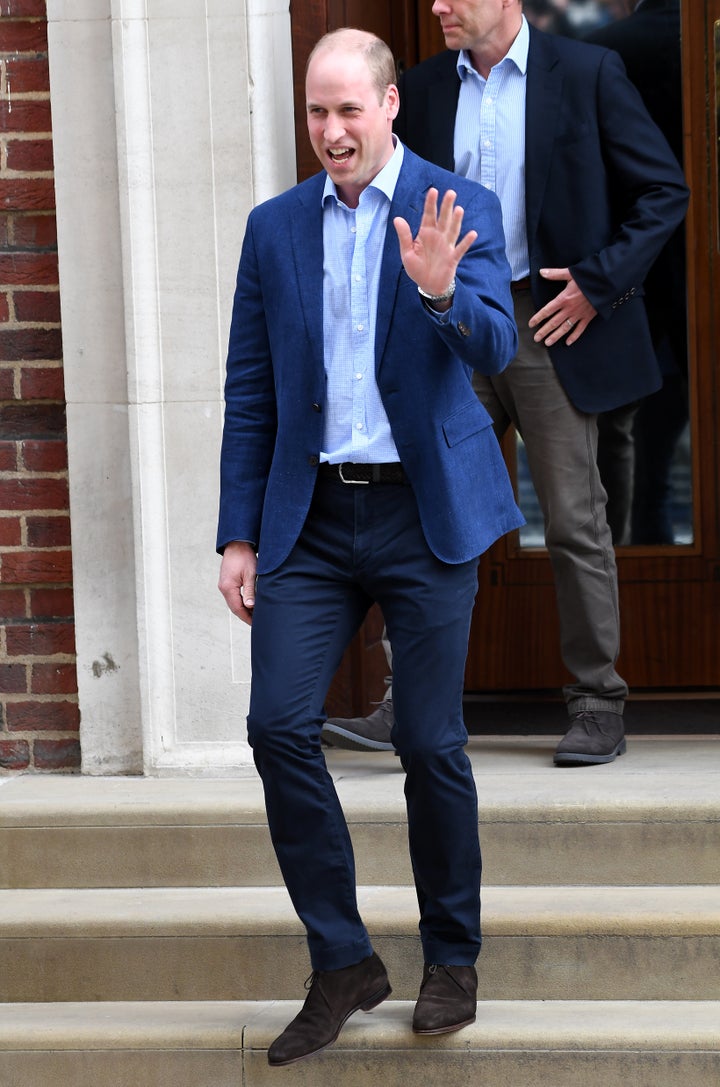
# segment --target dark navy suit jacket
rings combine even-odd
[[[662,384],[642,299],[642,284],[662,246],[684,216],[689,195],[681,171],[661,132],[651,120],[635,87],[629,82],[620,58],[612,51],[531,29],[527,69],[525,151],[526,217],[532,296],[537,309],[544,305],[565,285],[542,280],[540,267],[567,267],[598,313],[575,346],[559,343],[549,349],[556,370],[569,397],[580,410],[592,413],[608,410],[653,392]],[[402,140],[420,155],[452,170],[454,122],[460,84],[456,69],[457,52],[446,51],[405,72],[400,81],[400,112],[394,128]]]
[[[376,379],[400,458],[416,495],[422,527],[431,550],[445,563],[460,563],[478,556],[503,534],[523,523],[488,414],[472,392],[472,367],[489,374],[502,370],[515,354],[517,342],[499,202],[483,188],[429,164],[406,150],[390,211],[379,285],[375,350]],[[222,452],[218,550],[231,540],[247,540],[258,546],[258,573],[270,572],[284,561],[300,534],[310,506],[322,444],[326,383],[323,354],[323,255],[322,194],[326,176],[323,172],[253,210],[248,221],[238,274],[229,343]],[[465,211],[463,232],[474,228],[479,236],[460,264],[450,322],[440,326],[427,312],[402,263],[392,217],[402,215],[417,234],[428,187],[454,188]]]

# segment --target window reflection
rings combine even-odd
[[[650,273],[645,285],[647,313],[664,382],[660,391],[640,402],[600,416],[598,464],[608,495],[608,518],[616,545],[635,544],[647,545],[688,544],[693,542],[693,521],[688,388],[685,239],[683,227],[669,241]],[[618,50],[648,109],[681,163],[683,142],[680,37],[680,0],[536,0],[524,0],[523,9],[529,21],[542,29],[596,42]],[[528,523],[519,535],[522,546],[543,545],[543,523],[527,467],[522,441],[518,439],[517,463],[519,503]]]

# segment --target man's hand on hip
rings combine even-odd
[[[568,268],[549,268],[540,270],[540,274],[545,278],[551,280],[566,280],[566,286],[559,294],[533,315],[529,322],[529,327],[537,330],[534,337],[536,342],[544,342],[548,348],[565,336],[567,345],[571,345],[579,339],[597,313],[595,309],[582,292],[572,277]]]

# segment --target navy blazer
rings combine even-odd
[[[629,403],[656,390],[662,384],[642,300],[642,283],[665,242],[684,217],[689,196],[682,172],[665,139],[650,117],[616,52],[530,29],[526,92],[525,166],[526,218],[532,296],[536,308],[541,308],[565,285],[541,279],[540,267],[569,267],[576,282],[598,312],[578,342],[570,347],[563,340],[549,349],[554,366],[571,401],[582,411],[596,413]],[[454,121],[460,85],[456,69],[457,52],[446,51],[405,72],[400,80],[400,111],[394,127],[401,139],[416,152],[446,168],[453,169]]]
[[[425,536],[436,557],[447,563],[466,562],[485,551],[500,535],[523,524],[490,419],[472,391],[471,368],[490,374],[501,371],[515,354],[517,342],[499,202],[482,187],[430,165],[406,149],[389,214],[379,285],[375,350],[376,379],[399,455],[414,491]],[[257,545],[259,574],[281,565],[300,535],[311,502],[323,438],[326,383],[323,355],[323,253],[322,194],[326,176],[323,172],[254,209],[249,216],[238,273],[229,341],[222,450],[218,550],[231,540],[245,540]],[[427,190],[454,188],[465,211],[463,232],[474,228],[479,236],[460,264],[450,320],[441,323],[428,313],[402,263],[392,217],[402,215],[417,233]]]

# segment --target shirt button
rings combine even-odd
[[[357,331],[359,331],[360,332],[364,330],[364,325],[362,324],[358,324],[357,327]]]
[[[361,380],[363,376],[363,374],[359,372],[355,374],[355,376],[357,380]]]
[[[363,424],[359,422],[355,424],[357,430],[359,431],[363,429]]]

